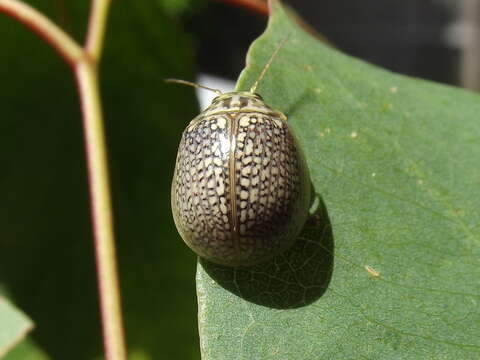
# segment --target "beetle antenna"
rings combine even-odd
[[[201,88],[217,93],[218,95],[222,95],[222,93],[220,90],[212,88],[206,86],[191,82],[183,80],[177,79],[165,79],[164,81],[168,83],[176,83],[191,86],[197,88]]]
[[[250,93],[255,93],[257,87],[260,81],[262,80],[270,66],[280,50],[285,44],[289,38],[291,34],[291,33],[285,37],[277,47],[264,67],[258,78],[250,89]]]

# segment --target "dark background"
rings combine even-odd
[[[470,34],[476,39],[480,3],[474,0],[352,0],[319,1],[301,0],[286,1],[317,33],[325,37],[330,44],[351,55],[396,72],[440,82],[477,89],[478,80],[472,79],[478,72],[476,65],[478,57],[471,59],[472,52],[478,52],[478,42],[468,41]],[[186,18],[187,29],[199,36],[196,46],[199,71],[215,74],[234,79],[244,66],[244,57],[249,45],[264,29],[267,17],[259,13],[245,8],[239,8],[226,3],[212,1],[206,6],[205,11]],[[468,76],[470,80],[461,79]],[[470,75],[463,74],[466,70]]]

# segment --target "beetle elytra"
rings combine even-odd
[[[166,80],[209,89],[218,94],[209,107],[192,120],[183,133],[179,147],[172,185],[171,199],[173,216],[177,228],[184,242],[200,256],[212,262],[230,266],[249,266],[267,261],[292,245],[307,219],[310,200],[310,179],[303,153],[283,113],[269,107],[255,91],[286,39],[276,49],[249,91],[222,93],[218,90],[181,80]]]

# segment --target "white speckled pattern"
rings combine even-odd
[[[308,173],[303,156],[283,114],[268,107],[259,96],[245,91],[220,95],[214,99],[211,105],[191,122],[183,134],[178,153],[172,188],[172,211],[177,228],[184,241],[199,255],[213,262],[231,266],[250,265],[266,261],[287,248],[293,243],[307,217],[310,194],[310,185]]]

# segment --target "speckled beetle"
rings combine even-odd
[[[218,94],[209,107],[192,120],[184,132],[179,146],[172,186],[171,199],[173,216],[177,228],[185,243],[200,256],[215,263],[231,266],[248,266],[264,262],[290,247],[306,221],[310,200],[310,181],[304,156],[284,114],[269,107],[255,91],[257,86],[285,41],[285,39],[274,52],[249,92],[222,93],[217,90],[181,80],[170,79],[166,81],[181,83],[214,91]]]

